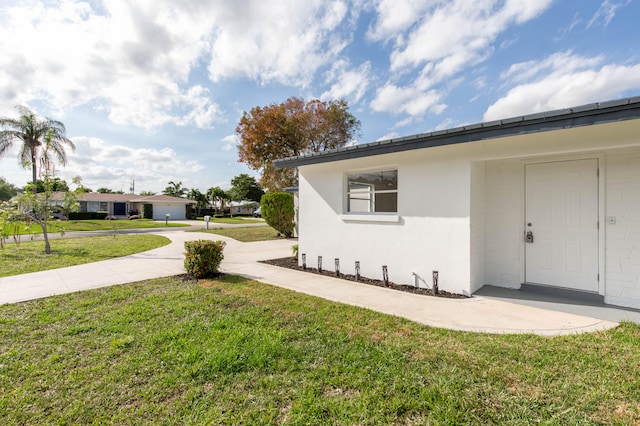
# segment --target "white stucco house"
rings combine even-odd
[[[137,211],[141,218],[143,214],[144,203],[153,205],[153,220],[165,220],[167,214],[169,214],[171,220],[182,220],[186,219],[186,205],[195,204],[195,201],[183,198],[175,197],[164,195],[143,196],[132,194],[119,194],[107,193],[87,192],[77,196],[80,205],[78,211],[85,212],[94,212],[103,211],[107,212],[109,216],[119,219],[126,219],[130,213]],[[60,202],[64,197],[64,193],[58,193],[53,196],[54,201]]]
[[[321,255],[330,266],[339,257],[342,272],[354,274],[355,262],[360,261],[361,275],[380,279],[382,265],[387,265],[389,280],[410,285],[431,286],[433,271],[438,271],[440,289],[470,295],[486,285],[517,289],[526,283],[600,295],[606,303],[640,309],[640,96],[512,118],[349,147],[275,161],[276,168],[297,167],[299,175],[299,252],[305,254],[309,266]]]

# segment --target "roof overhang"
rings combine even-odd
[[[636,119],[640,119],[640,96],[586,105],[571,108],[540,113],[475,124],[439,131],[357,145],[276,160],[274,166],[280,169],[393,153],[404,151],[465,143],[522,135],[566,129]]]

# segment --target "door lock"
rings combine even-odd
[[[534,241],[533,235],[532,231],[527,231],[525,237],[525,242],[528,243],[533,243]]]

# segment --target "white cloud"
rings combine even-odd
[[[331,69],[326,75],[326,83],[332,83],[330,89],[324,92],[320,97],[323,100],[349,99],[352,103],[356,103],[360,101],[364,95],[369,85],[372,78],[371,73],[371,65],[369,61],[362,64],[356,69],[349,68],[349,62],[343,59],[335,62]]]
[[[105,187],[117,190],[128,190],[131,179],[135,179],[137,189],[142,190],[161,191],[170,180],[181,181],[188,187],[194,182],[191,177],[204,170],[204,166],[197,161],[182,159],[173,149],[166,147],[158,149],[152,148],[133,148],[120,145],[111,145],[98,138],[80,137],[72,139],[76,145],[76,151],[67,153],[68,163],[66,167],[59,169],[60,176],[70,182],[73,177],[79,175],[83,178],[84,185],[95,190],[100,187]]]
[[[396,71],[406,67],[415,67],[427,62],[440,61],[461,56],[465,57],[467,63],[472,63],[484,55],[484,51],[496,37],[510,25],[525,22],[537,16],[551,4],[551,0],[542,0],[534,2],[513,0],[504,2],[493,0],[480,0],[470,3],[465,0],[418,1],[414,0],[382,0],[377,7],[379,18],[368,34],[373,40],[395,40],[395,46],[391,58],[391,68]],[[461,58],[453,61],[460,62]]]
[[[509,90],[507,94],[488,108],[483,117],[486,121],[575,106],[617,98],[632,90],[640,90],[640,64],[632,65],[609,64],[601,67],[584,69],[587,64],[600,62],[600,58],[583,58],[575,57],[571,60],[555,61],[551,58],[545,61],[546,66],[538,68],[541,70],[552,69],[543,76],[521,84]]]
[[[630,3],[631,0],[626,0],[617,2],[610,0],[605,0],[596,12],[587,25],[587,28],[590,28],[595,25],[602,21],[602,24],[605,28],[615,16],[618,9],[625,6]]]
[[[144,0],[133,2],[121,0],[109,0],[102,3],[103,9],[100,14],[87,3],[66,0],[59,3],[25,4],[4,7],[1,12],[5,16],[0,29],[0,47],[3,53],[0,59],[0,78],[8,84],[0,89],[0,101],[13,105],[42,100],[60,111],[80,105],[89,104],[107,111],[112,122],[152,128],[168,123],[210,128],[219,118],[218,107],[203,87],[189,85],[188,78],[195,64],[209,46],[208,36],[213,25],[201,16],[206,16],[204,6],[194,3],[180,9],[174,8],[171,1]]]
[[[400,135],[396,132],[392,132],[385,134],[375,140],[377,141],[381,141],[393,139],[400,137]]]
[[[374,110],[389,112],[400,111],[413,115],[422,115],[427,112],[441,111],[445,106],[440,101],[444,92],[433,87],[446,81],[462,71],[487,59],[493,50],[492,44],[500,34],[513,25],[520,24],[536,17],[549,7],[551,0],[531,2],[514,0],[509,1],[479,0],[472,3],[465,0],[444,1],[410,0],[381,0],[377,6],[378,18],[367,34],[373,41],[383,41],[393,44],[390,69],[395,75],[378,93],[371,105]],[[417,68],[422,70],[414,81],[401,86],[394,80]],[[398,99],[392,100],[390,95],[399,95]]]
[[[9,105],[45,102],[60,116],[73,107],[87,105],[106,111],[112,122],[153,129],[166,124],[210,128],[221,119],[222,112],[207,89],[190,81],[195,73],[208,64],[210,76],[215,82],[225,78],[249,78],[262,83],[274,82],[305,88],[313,80],[317,71],[335,61],[348,44],[360,5],[342,0],[273,1],[249,0],[232,2],[220,0],[197,0],[177,3],[172,0],[105,0],[95,3],[72,0],[56,2],[28,2],[11,0],[0,9],[0,103]],[[346,88],[353,76],[346,74],[331,90]],[[362,82],[353,82],[352,96],[362,96]]]
[[[412,86],[399,87],[392,84],[387,84],[377,91],[375,99],[371,103],[371,108],[375,111],[383,111],[399,113],[405,113],[411,115],[420,115],[427,111],[437,114],[441,113],[447,106],[440,102],[444,94],[435,90],[421,91]]]
[[[449,118],[446,119],[435,126],[434,130],[436,131],[450,129],[454,127],[453,120]]]
[[[582,69],[589,69],[595,67],[603,61],[603,57],[599,56],[595,57],[588,57],[576,55],[570,52],[562,52],[553,54],[541,62],[535,61],[530,61],[512,64],[509,69],[501,74],[500,78],[512,82],[520,82],[529,80],[544,73],[554,72],[559,71],[565,74]]]
[[[347,2],[340,0],[327,1],[319,0],[291,0],[270,2],[262,0],[249,0],[240,2],[226,2],[211,13],[216,16],[216,26],[213,37],[211,61],[209,71],[212,79],[216,81],[229,77],[248,77],[263,83],[276,82],[305,88],[311,81],[316,71],[321,67],[333,61],[348,43],[348,35],[342,36],[338,28],[348,16]]]
[[[223,138],[222,141],[224,145],[222,149],[225,151],[229,151],[236,148],[240,142],[239,138],[238,136],[234,134],[235,135],[230,135]]]

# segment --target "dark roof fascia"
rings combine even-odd
[[[534,114],[475,124],[444,130],[341,148],[305,155],[281,159],[274,161],[275,167],[279,169],[393,153],[418,149],[435,147],[550,131],[636,119],[640,118],[640,96],[635,97]]]

